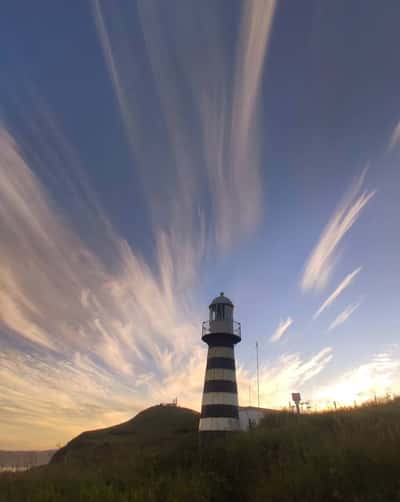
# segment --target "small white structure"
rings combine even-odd
[[[242,431],[246,431],[258,425],[263,418],[268,415],[279,413],[279,411],[277,410],[249,406],[247,407],[239,407],[239,415],[240,427]]]

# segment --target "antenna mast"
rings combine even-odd
[[[257,390],[258,404],[259,409],[260,407],[260,401],[259,384],[259,358],[258,345],[258,341],[256,341],[256,351],[257,369]]]

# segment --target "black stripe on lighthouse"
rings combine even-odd
[[[212,404],[208,405],[202,405],[201,418],[216,417],[222,417],[237,418],[239,417],[238,412],[238,408],[236,405],[216,404]]]
[[[225,369],[230,369],[235,370],[235,361],[233,358],[221,357],[211,357],[213,358],[208,358],[207,363],[207,368],[205,369],[214,369],[218,368]]]
[[[232,393],[237,394],[237,386],[236,381],[216,380],[209,380],[205,382],[204,389],[204,393],[218,392],[225,393]]]

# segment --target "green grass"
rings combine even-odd
[[[84,434],[75,439],[53,464],[21,474],[0,475],[0,501],[44,502],[49,501],[97,501],[196,502],[210,501],[327,502],[347,501],[351,502],[400,501],[400,399],[385,404],[370,405],[348,410],[300,416],[283,413],[269,416],[253,431],[236,435],[199,455],[196,430],[198,416],[188,410],[158,407],[147,410],[131,421],[117,427]]]

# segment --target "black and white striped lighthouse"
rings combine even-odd
[[[238,407],[238,398],[235,366],[234,345],[241,341],[240,323],[234,321],[233,316],[234,304],[222,293],[209,304],[209,320],[204,322],[202,326],[202,339],[208,346],[207,364],[205,378],[202,402],[201,416],[199,424],[199,432],[201,438],[224,435],[230,432],[240,430]]]

